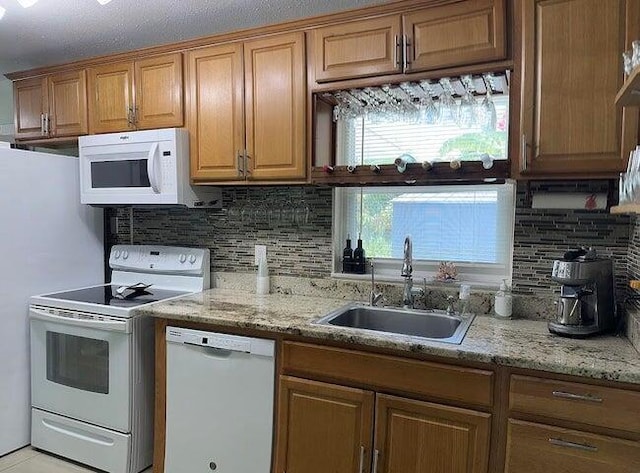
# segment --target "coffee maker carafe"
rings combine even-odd
[[[614,293],[613,266],[611,258],[598,258],[594,249],[582,249],[570,250],[564,254],[563,259],[554,261],[551,279],[561,284],[560,295],[557,302],[557,313],[554,321],[549,322],[548,327],[551,332],[562,336],[577,337],[584,337],[613,330],[615,326],[616,315]]]

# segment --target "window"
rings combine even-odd
[[[337,120],[337,147],[338,165],[391,164],[398,156],[408,157],[409,162],[449,162],[456,158],[462,161],[478,161],[483,154],[487,154],[495,160],[507,160],[508,126],[508,95],[493,97],[496,113],[495,128],[483,126],[482,120],[474,120],[463,127],[451,119],[435,123],[428,123],[420,119],[420,114],[405,114],[406,121],[401,121],[387,113],[371,113],[350,119]]]
[[[510,182],[498,185],[413,187],[390,187],[336,188],[334,197],[334,271],[341,273],[341,256],[348,234],[354,242],[361,233],[367,258],[374,258],[378,277],[396,279],[400,277],[404,240],[407,235],[412,237],[414,277],[434,277],[440,261],[454,262],[458,271],[458,280],[480,285],[495,286],[503,279],[511,279],[511,269],[515,200],[515,184]]]
[[[410,186],[392,187],[336,188],[334,198],[334,272],[342,272],[341,259],[346,238],[350,235],[354,244],[361,233],[366,256],[376,261],[376,272],[381,278],[400,279],[405,236],[412,237],[414,276],[419,277],[434,277],[441,262],[454,262],[458,271],[458,280],[494,287],[503,279],[511,280],[514,217],[515,209],[515,184],[501,184],[415,187]],[[334,114],[336,122],[336,164],[349,166],[390,164],[399,158],[406,162],[423,162],[480,161],[490,167],[494,160],[507,160],[509,104],[508,74],[480,75],[420,82],[336,92]]]

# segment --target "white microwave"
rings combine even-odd
[[[81,203],[102,206],[135,205],[183,205],[189,207],[220,208],[222,204],[220,188],[202,188],[196,189],[190,185],[189,168],[189,153],[188,130],[179,128],[165,129],[151,130],[84,136],[79,137],[79,154]]]

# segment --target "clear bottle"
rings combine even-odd
[[[495,295],[494,310],[496,316],[503,318],[510,318],[512,314],[512,295],[505,279],[504,278],[502,283],[501,283],[499,291],[497,291]]]

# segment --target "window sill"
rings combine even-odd
[[[421,287],[423,284],[423,278],[427,279],[427,288],[446,289],[454,288],[458,289],[462,284],[469,284],[474,289],[480,289],[494,291],[498,289],[503,279],[489,278],[491,277],[484,278],[478,275],[471,277],[457,279],[450,282],[443,282],[435,279],[434,273],[427,273],[415,272],[413,276],[413,283],[414,287]],[[381,283],[396,284],[400,285],[404,283],[404,278],[400,277],[398,269],[398,274],[392,274],[376,271],[375,278],[375,283]],[[371,273],[362,274],[342,273],[331,272],[331,278],[335,279],[351,281],[371,281]]]

